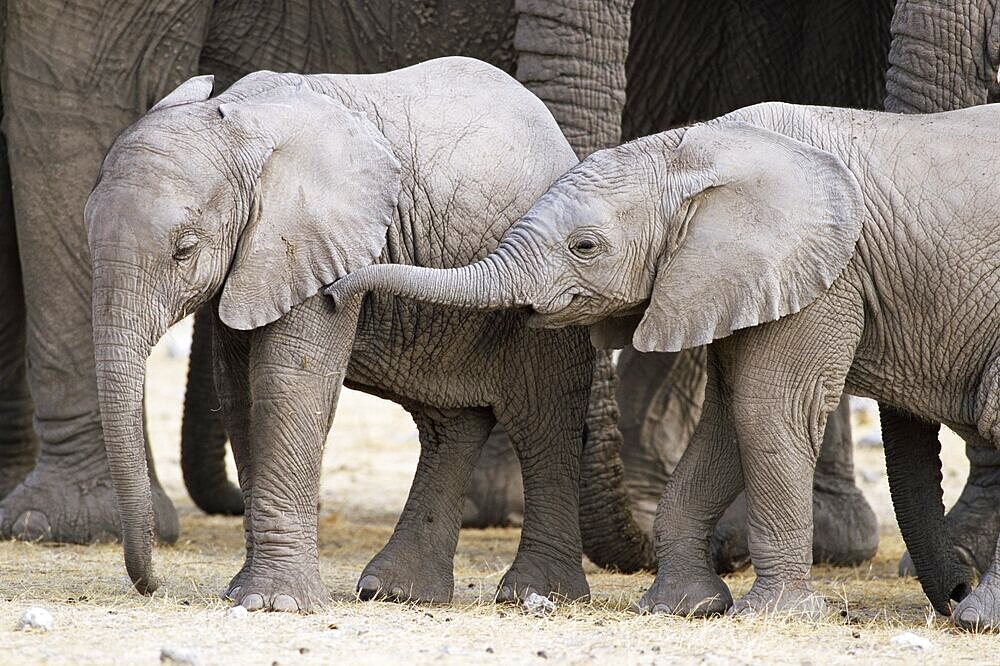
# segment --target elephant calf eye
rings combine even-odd
[[[574,241],[570,245],[570,250],[579,257],[584,258],[589,258],[595,255],[599,249],[599,244],[597,240],[589,237],[585,237]]]
[[[198,238],[193,234],[183,234],[175,243],[174,247],[173,258],[178,261],[182,261],[191,257],[197,248],[198,244]]]

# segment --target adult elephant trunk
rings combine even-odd
[[[944,615],[950,615],[950,600],[959,601],[971,592],[972,572],[970,566],[959,561],[951,542],[944,516],[939,436],[939,424],[924,422],[881,403],[880,410],[889,487],[899,527],[925,593],[935,610]]]
[[[444,306],[483,309],[498,309],[530,305],[532,287],[541,273],[532,270],[532,265],[539,262],[527,260],[530,255],[522,250],[523,243],[513,235],[508,235],[497,249],[479,261],[460,268],[439,269],[397,264],[382,264],[367,266],[348,275],[326,290],[339,303],[368,291],[407,298]]]
[[[634,519],[632,502],[625,485],[625,470],[621,455],[623,437],[618,427],[619,411],[615,397],[617,380],[610,354],[598,350],[586,426],[586,440],[581,461],[580,484],[580,526],[584,552],[593,563],[604,568],[631,574],[641,570],[656,571],[656,559],[649,531],[645,530]]]
[[[227,436],[222,418],[220,404],[215,391],[212,352],[212,315],[205,305],[195,316],[181,431],[181,464],[185,485],[194,503],[206,513],[225,515],[244,515],[243,493],[226,477],[225,452]]]
[[[154,341],[160,337],[167,326],[154,324],[152,316],[136,314],[148,310],[150,304],[140,304],[135,279],[129,284],[118,278],[113,282],[95,262],[93,301],[93,322],[98,401],[100,406],[107,458],[115,490],[121,525],[126,567],[134,586],[140,593],[149,594],[158,589],[159,581],[153,571],[151,556],[155,528],[151,490],[143,431],[143,403],[146,360]]]

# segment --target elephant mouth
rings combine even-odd
[[[532,307],[526,324],[532,328],[560,328],[573,325],[587,325],[600,320],[600,315],[593,314],[587,306],[593,302],[593,297],[578,293],[564,293],[544,306],[537,306]]]

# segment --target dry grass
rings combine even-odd
[[[1000,659],[1000,637],[959,633],[932,613],[916,582],[894,576],[902,546],[891,520],[880,449],[859,449],[859,481],[885,520],[884,539],[876,561],[855,569],[814,568],[818,588],[834,608],[826,621],[815,623],[791,619],[701,620],[634,616],[626,610],[651,582],[649,575],[622,576],[587,568],[595,601],[588,604],[562,604],[554,616],[541,619],[491,602],[494,588],[517,547],[517,530],[468,531],[463,533],[456,560],[456,593],[453,605],[435,607],[355,602],[351,594],[357,575],[388,537],[405,498],[417,454],[415,431],[407,416],[395,406],[361,394],[345,392],[324,467],[321,543],[322,573],[334,597],[325,611],[314,615],[255,614],[239,619],[226,618],[226,605],[215,596],[241,565],[242,534],[238,518],[208,518],[195,510],[183,490],[178,472],[178,418],[185,361],[170,358],[159,348],[151,362],[152,434],[158,469],[181,514],[182,538],[176,547],[158,549],[155,557],[167,583],[151,600],[130,592],[118,545],[83,547],[0,543],[0,663],[156,663],[162,647],[195,648],[201,663],[300,664],[348,662],[535,663],[797,663],[964,661],[981,663]],[[49,634],[14,631],[19,615],[36,604],[52,611],[56,628]],[[933,641],[933,652],[917,654],[890,645],[891,636],[910,630]],[[948,497],[953,499],[964,480],[959,445],[948,441]],[[727,579],[736,594],[750,587],[752,572]]]

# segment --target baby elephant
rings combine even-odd
[[[452,271],[380,266],[354,273],[331,289],[339,300],[362,288],[475,308],[527,307],[534,327],[592,324],[594,341],[615,347],[629,341],[641,351],[673,351],[710,343],[704,415],[660,502],[655,523],[659,566],[655,582],[639,604],[645,610],[679,613],[758,612],[795,609],[818,613],[825,604],[811,589],[811,482],[826,419],[845,390],[882,403],[887,469],[900,526],[925,591],[938,612],[952,612],[955,623],[968,628],[1000,627],[1000,573],[997,558],[971,594],[970,571],[953,554],[943,520],[937,430],[920,419],[946,424],[975,446],[1000,445],[1000,162],[1000,107],[988,106],[922,117],[769,103],[740,110],[711,122],[665,132],[592,155],[556,182],[483,261]],[[711,570],[708,545],[713,526],[732,499],[745,487],[748,505],[749,545],[757,577],[749,593],[734,605],[725,583]]]
[[[510,600],[532,592],[586,598],[578,518],[579,457],[594,354],[585,328],[545,331],[527,329],[525,312],[472,313],[395,298],[370,297],[336,313],[322,287],[374,261],[454,268],[482,258],[495,248],[501,236],[577,158],[544,105],[507,75],[489,65],[464,58],[445,58],[388,74],[357,76],[255,73],[213,98],[211,78],[192,78],[116,139],[85,210],[94,272],[94,322],[99,394],[107,449],[121,511],[127,569],[138,590],[149,593],[159,585],[151,566],[152,517],[143,443],[142,411],[144,364],[151,346],[170,325],[209,301],[215,314],[216,379],[245,501],[246,562],[227,590],[228,597],[250,609],[307,610],[327,597],[319,575],[316,530],[321,453],[342,383],[397,401],[414,415],[423,448],[411,492],[392,539],[365,569],[359,583],[360,596],[435,601],[450,600],[463,493],[482,443],[499,420],[520,456],[526,496],[522,538],[516,559],[500,584],[499,599]]]

